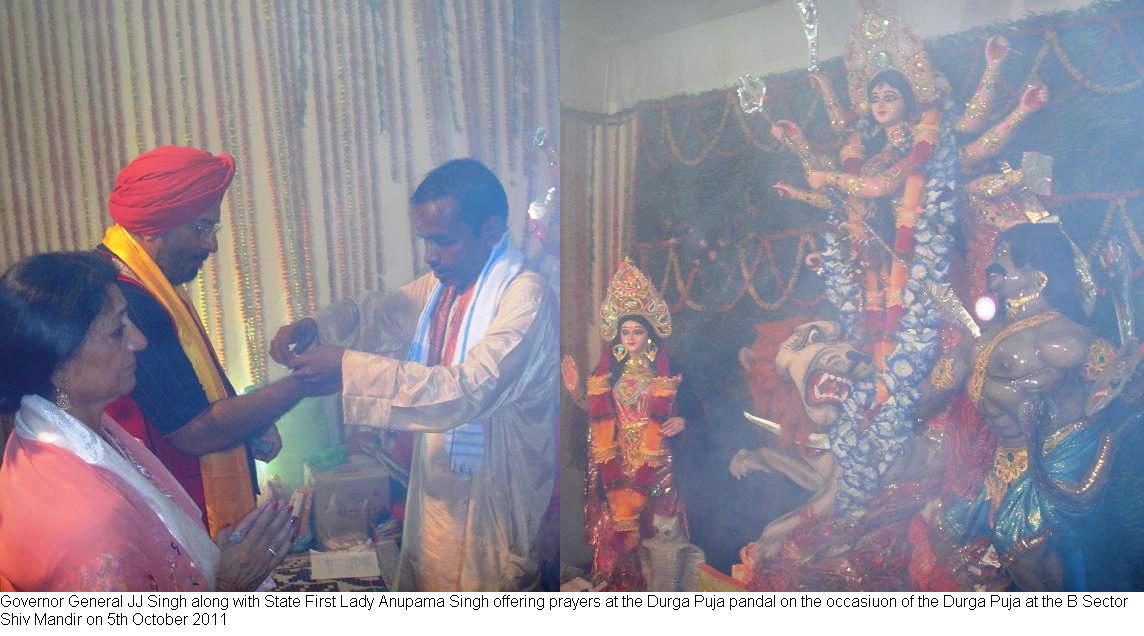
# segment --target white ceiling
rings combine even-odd
[[[705,22],[733,15],[775,3],[782,0],[560,0],[560,27],[562,32],[594,40],[602,44],[611,44],[629,40],[639,40],[674,31]]]

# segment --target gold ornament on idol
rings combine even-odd
[[[1034,300],[1040,297],[1047,285],[1048,277],[1041,271],[1036,272],[1037,280],[1037,289],[1029,293],[1020,295],[1012,299],[1006,300],[1007,310],[1007,314],[1011,319],[1020,314],[1024,307]]]
[[[622,344],[616,344],[612,349],[612,354],[616,361],[619,362],[623,360],[628,354],[626,347]]]
[[[851,102],[859,113],[864,114],[870,111],[866,91],[869,81],[881,71],[892,68],[902,73],[910,84],[919,107],[923,109],[936,101],[939,95],[937,78],[921,40],[901,23],[900,18],[883,15],[875,11],[867,11],[853,32],[844,60],[848,77],[848,86]]]
[[[672,332],[671,317],[666,303],[647,277],[637,268],[630,258],[625,257],[610,282],[608,292],[600,308],[600,334],[603,340],[611,342],[616,336],[620,319],[627,316],[637,316],[645,319],[657,335],[662,338],[670,336]]]

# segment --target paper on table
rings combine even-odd
[[[314,580],[349,578],[378,578],[381,574],[377,554],[371,546],[364,546],[360,548],[349,550],[322,552],[310,550],[311,564],[311,575]]]

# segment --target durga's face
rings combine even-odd
[[[872,88],[870,95],[870,107],[875,121],[884,127],[894,126],[904,120],[906,104],[903,96],[899,90],[887,83],[881,83]]]

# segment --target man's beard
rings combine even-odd
[[[169,281],[172,285],[179,285],[188,283],[196,279],[205,259],[203,259],[189,265],[181,271],[167,277]]]

